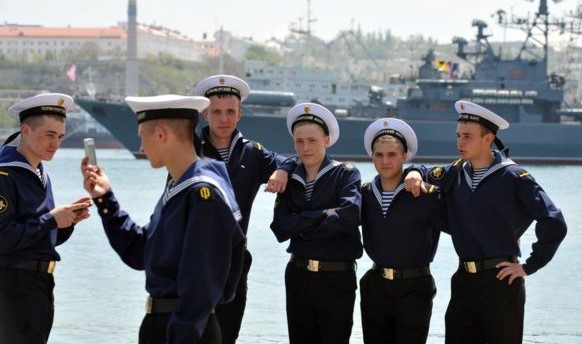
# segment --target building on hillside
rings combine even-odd
[[[82,51],[94,51],[100,59],[125,58],[127,46],[127,23],[120,23],[116,26],[107,28],[46,27],[35,25],[28,25],[10,24],[0,25],[0,55],[21,59],[32,60],[36,58],[44,58],[54,60],[63,60],[72,54]],[[138,42],[138,58],[142,59],[148,56],[158,56],[167,54],[181,60],[192,61],[199,61],[205,53],[201,43],[197,42],[175,30],[153,25],[138,24],[137,28]]]

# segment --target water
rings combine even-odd
[[[55,271],[55,320],[49,344],[87,343],[112,344],[137,343],[138,329],[144,313],[145,293],[143,272],[135,271],[124,265],[109,245],[98,216],[94,213],[90,219],[78,225],[72,238],[58,249],[63,259]],[[563,211],[569,226],[569,233],[550,264],[525,280],[527,296],[524,343],[565,344],[582,342],[582,296],[582,235],[579,230],[582,224],[582,211],[579,201],[582,185],[582,166],[525,166],[536,178]],[[269,228],[275,195],[260,192],[255,202],[249,229],[249,246],[254,257],[249,279],[249,291],[247,308],[238,344],[273,343],[287,343],[285,308],[284,269],[289,256],[285,251],[287,244],[279,244]],[[162,191],[166,175],[165,169],[152,170],[146,160],[136,160],[124,150],[98,150],[98,160],[112,181],[112,186],[124,210],[128,211],[138,223],[145,225]],[[435,300],[428,342],[432,344],[444,342],[444,315],[450,294],[450,278],[457,265],[457,259],[448,235],[443,235],[432,269],[438,290]],[[84,195],[79,167],[83,151],[78,149],[61,149],[47,167],[52,179],[57,204],[68,203]],[[358,296],[356,302],[352,344],[362,343]],[[531,227],[521,241],[524,256],[528,255],[535,236]],[[365,182],[375,175],[372,163],[357,163]],[[365,256],[357,262],[359,278],[371,265],[371,261]]]

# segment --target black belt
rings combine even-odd
[[[33,261],[28,261],[15,264],[8,267],[8,268],[13,269],[20,269],[36,271],[44,272],[49,274],[53,273],[56,266],[56,261],[49,261],[31,260]]]
[[[409,279],[423,277],[431,275],[429,266],[417,268],[405,268],[401,269],[389,268],[383,268],[378,266],[374,263],[372,270],[377,272],[381,274],[384,278],[388,280],[405,279]]]
[[[514,263],[517,262],[516,257],[506,257],[502,258],[495,258],[478,261],[461,261],[459,265],[459,269],[465,270],[466,272],[473,273],[481,272],[482,271],[496,269],[498,264],[502,262],[510,262]]]
[[[322,261],[300,257],[296,255],[292,254],[290,261],[292,263],[297,267],[305,268],[310,271],[315,272],[328,272],[351,271],[356,271],[356,265],[355,261]]]
[[[179,305],[179,298],[156,298],[148,296],[146,300],[146,314],[157,313],[168,313],[173,312],[177,310]]]

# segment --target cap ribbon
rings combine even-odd
[[[215,95],[222,94],[231,94],[237,96],[240,100],[241,98],[240,90],[236,88],[229,86],[218,86],[209,89],[205,92],[205,96],[208,97]]]
[[[66,117],[66,108],[59,106],[37,106],[39,107],[34,107],[24,110],[19,113],[19,118],[21,123],[27,118],[32,116],[41,115],[56,115]]]
[[[159,109],[145,110],[136,112],[138,123],[139,124],[145,121],[157,119],[195,119],[198,115],[198,111],[194,109],[188,108],[167,108],[165,109]]]
[[[380,137],[386,135],[392,136],[401,141],[404,147],[404,151],[406,152],[408,151],[407,146],[406,140],[403,134],[396,130],[388,128],[381,130],[377,132],[372,141],[371,144],[372,150],[376,140]]]
[[[458,121],[465,121],[476,122],[481,124],[490,129],[495,133],[497,133],[499,127],[492,122],[480,116],[473,114],[465,113],[461,113],[458,118]]]
[[[295,126],[299,123],[302,122],[311,122],[317,124],[323,128],[326,135],[329,135],[329,129],[327,125],[323,119],[315,115],[311,114],[302,114],[295,119],[292,125],[291,130],[293,131]]]

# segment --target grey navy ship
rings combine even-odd
[[[456,115],[453,104],[460,99],[467,99],[482,105],[501,115],[510,122],[510,129],[498,133],[501,139],[510,150],[510,157],[522,163],[582,163],[582,109],[563,109],[565,79],[555,74],[548,75],[548,36],[550,24],[547,0],[539,0],[539,7],[534,19],[527,23],[527,37],[518,54],[512,58],[503,58],[495,53],[485,33],[487,25],[482,21],[472,22],[478,31],[470,52],[468,41],[456,37],[457,56],[471,64],[473,68],[471,74],[464,78],[443,78],[438,76],[434,63],[434,54],[431,50],[423,57],[424,63],[420,68],[415,84],[407,90],[406,96],[400,99],[393,105],[380,101],[377,92],[370,88],[370,102],[364,105],[360,103],[347,109],[347,115],[337,116],[340,126],[340,140],[328,151],[335,159],[358,160],[368,159],[363,144],[363,136],[366,128],[375,117],[397,117],[407,121],[415,131],[420,142],[416,161],[450,161],[458,157],[455,141]],[[285,111],[296,102],[294,92],[266,91],[255,91],[243,105],[244,114],[238,126],[244,136],[260,141],[268,149],[284,154],[294,154],[292,142],[286,127]],[[136,157],[142,157],[135,116],[125,103],[77,99],[77,103],[107,129]],[[540,45],[532,53],[532,39]],[[329,91],[337,91],[338,85],[329,85]]]

